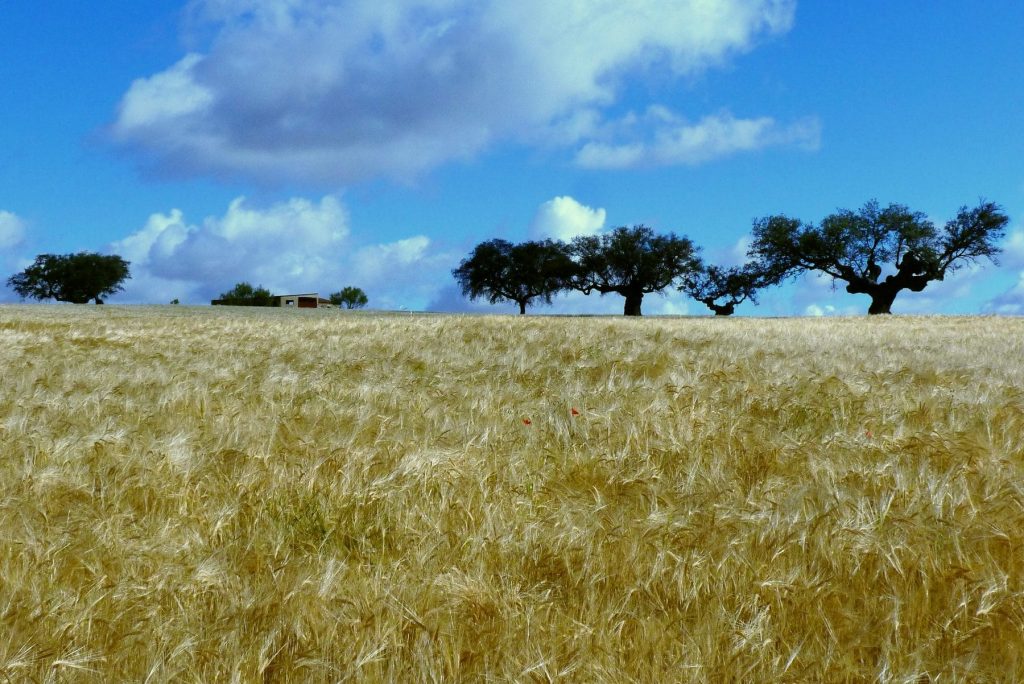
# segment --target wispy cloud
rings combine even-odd
[[[581,167],[595,169],[615,169],[680,165],[696,165],[746,152],[752,152],[772,147],[792,147],[813,152],[820,146],[821,127],[818,119],[810,118],[783,125],[769,117],[742,119],[727,113],[708,116],[695,123],[690,123],[664,108],[655,107],[642,116],[632,115],[610,126],[609,142],[593,141],[586,143],[576,154],[576,163]]]

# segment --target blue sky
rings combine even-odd
[[[919,294],[902,293],[894,312],[1024,314],[1024,4],[1003,0],[982,3],[864,0],[847,4],[780,0],[660,1],[422,0],[414,1],[232,0],[83,3],[14,0],[0,3],[0,270],[13,274],[39,253],[90,250],[120,253],[132,262],[133,278],[112,302],[203,303],[243,279],[280,291],[333,291],[349,284],[363,286],[375,307],[512,312],[513,306],[468,305],[457,293],[449,273],[479,240],[573,235],[640,223],[690,236],[710,261],[737,261],[754,218],[780,212],[814,222],[838,207],[855,208],[870,199],[907,204],[940,224],[981,197],[1000,203],[1012,218],[1000,267],[966,268]],[[808,277],[764,293],[760,306],[743,305],[743,315],[861,314],[868,299],[833,291],[828,281]],[[620,312],[620,297],[564,296],[549,311]],[[645,313],[706,313],[679,294],[645,300]]]

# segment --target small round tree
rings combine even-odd
[[[332,293],[329,297],[329,301],[336,306],[343,307],[349,310],[363,308],[368,304],[368,298],[364,291],[360,288],[351,286],[347,286],[338,292]]]
[[[33,264],[8,279],[7,284],[23,298],[46,299],[81,304],[93,301],[97,304],[103,304],[103,298],[123,290],[122,283],[130,278],[129,263],[119,256],[85,252],[75,254],[59,255],[43,254],[37,256]]]
[[[565,288],[573,266],[563,243],[551,240],[533,241],[516,244],[500,239],[494,239],[477,245],[468,258],[464,259],[452,273],[461,288],[463,295],[473,299],[483,298],[492,304],[502,301],[516,302],[520,314],[525,314],[527,307],[535,298],[550,304],[553,295]]]
[[[575,263],[575,268],[570,287],[588,294],[595,290],[601,294],[616,293],[625,297],[624,316],[642,316],[642,301],[645,294],[662,291],[680,278],[698,271],[700,266],[696,248],[688,238],[674,235],[656,235],[650,227],[642,226],[620,227],[611,232],[597,236],[579,236],[570,244],[570,253]]]
[[[246,306],[260,306],[269,307],[274,306],[275,302],[271,292],[262,286],[255,287],[244,281],[236,284],[231,290],[221,294],[215,303],[223,305]]]

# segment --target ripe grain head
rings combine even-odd
[[[930,318],[763,320],[464,317],[218,309],[41,306],[0,308],[0,354],[6,370],[0,401],[0,625],[0,672],[12,680],[520,681],[695,681],[992,680],[1024,676],[1024,472],[1024,326],[1018,319]]]

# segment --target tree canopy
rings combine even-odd
[[[264,306],[269,307],[275,304],[274,299],[270,291],[260,286],[254,288],[250,283],[244,281],[237,284],[230,290],[221,294],[214,303],[221,305],[250,306]]]
[[[93,301],[97,304],[103,304],[103,298],[123,290],[122,283],[130,278],[129,263],[118,255],[105,255],[89,252],[81,252],[73,254],[61,255],[44,254],[38,255],[33,263],[21,272],[10,277],[6,283],[22,298],[47,299],[82,304]]]
[[[579,236],[572,241],[569,251],[576,265],[571,280],[571,287],[587,294],[596,291],[601,294],[616,293],[625,297],[624,316],[642,316],[642,301],[645,294],[662,291],[680,278],[699,270],[700,262],[696,255],[697,250],[690,239],[672,234],[658,235],[649,227],[639,225],[632,227],[619,227],[608,233],[596,236]]]
[[[757,268],[756,264],[749,263],[742,266],[724,267],[711,264],[704,264],[690,275],[684,276],[678,289],[697,301],[702,303],[717,315],[722,316],[732,315],[738,305],[745,301],[756,302],[756,292],[770,283],[769,278]]]
[[[368,298],[364,291],[360,288],[352,286],[347,286],[338,292],[332,293],[329,297],[330,302],[336,306],[343,307],[347,309],[356,309],[364,307],[368,304]]]
[[[519,305],[519,314],[525,314],[527,306],[537,299],[550,304],[553,295],[566,288],[566,283],[573,266],[564,244],[553,240],[533,241],[516,244],[500,239],[494,239],[477,245],[468,258],[464,259],[452,273],[464,295],[473,300],[482,298],[493,304],[503,301],[511,301]]]
[[[920,292],[932,281],[941,280],[964,264],[984,257],[994,261],[999,250],[997,243],[1004,235],[1008,218],[997,204],[981,200],[976,208],[961,207],[956,217],[939,230],[920,212],[913,212],[903,205],[891,204],[883,209],[873,199],[857,211],[840,210],[824,218],[819,225],[806,224],[797,219],[780,215],[765,217],[755,222],[750,254],[763,272],[777,274],[778,279],[813,270],[846,282],[846,291],[852,294],[867,294],[872,298],[868,314],[889,314],[895,297],[903,289]]]

